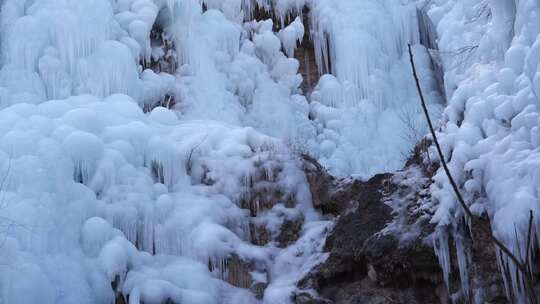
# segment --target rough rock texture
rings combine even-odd
[[[349,190],[343,189],[335,199],[342,200],[343,203],[347,203],[353,206],[345,210],[340,216],[333,231],[326,240],[325,249],[331,253],[325,264],[321,269],[322,278],[327,281],[337,276],[357,275],[359,273],[366,273],[367,271],[363,249],[366,241],[383,228],[387,222],[391,220],[391,208],[382,203],[382,194],[379,190],[382,186],[383,182],[387,180],[388,175],[377,175],[366,183],[358,181],[351,182]],[[343,193],[351,193],[356,195],[347,198]]]
[[[310,185],[315,207],[328,216],[336,216],[336,224],[326,240],[324,251],[329,253],[328,259],[309,273],[298,285],[299,289],[293,298],[296,304],[320,304],[337,303],[341,304],[444,303],[472,303],[479,295],[487,303],[508,303],[504,294],[504,287],[493,246],[488,235],[480,229],[474,229],[479,225],[473,221],[472,230],[462,229],[464,241],[470,248],[469,277],[466,285],[470,286],[469,295],[462,292],[455,246],[450,246],[451,269],[449,281],[450,290],[446,287],[441,269],[433,248],[433,236],[436,227],[430,223],[434,207],[429,188],[434,174],[438,168],[438,163],[431,162],[427,147],[432,143],[424,139],[414,150],[403,170],[390,174],[379,174],[367,181],[362,181],[330,176],[325,169],[309,156],[304,156],[304,169]],[[452,238],[449,243],[454,244]]]
[[[288,246],[296,242],[300,236],[304,221],[302,217],[291,219],[284,219],[284,220],[281,226],[280,232],[276,239],[278,243],[279,247],[283,248]]]
[[[254,223],[253,221],[249,223],[250,233],[250,242],[255,245],[261,246],[265,246],[266,245],[270,242],[272,237],[270,232],[267,230],[265,226],[258,223]]]
[[[295,58],[298,60],[300,64],[298,72],[302,75],[303,81],[301,85],[302,90],[305,95],[309,96],[313,89],[316,85],[318,81],[320,76],[316,61],[314,45],[310,37],[310,29],[309,10],[306,6],[303,11],[303,23],[305,28],[305,32],[302,43],[298,47],[295,52]]]
[[[308,180],[312,197],[312,202],[315,208],[319,209],[324,214],[331,214],[338,215],[341,211],[341,203],[336,203],[332,200],[333,196],[331,192],[337,188],[336,183],[336,179],[332,176],[313,158],[307,155],[303,155],[304,171]]]
[[[299,283],[299,288],[303,291],[297,292],[294,303],[447,303],[448,293],[444,284],[438,262],[431,245],[427,240],[433,229],[428,223],[429,215],[415,207],[419,200],[430,199],[427,191],[430,181],[425,175],[428,170],[422,170],[418,165],[418,160],[411,158],[406,169],[394,174],[379,174],[367,181],[335,178],[331,176],[311,158],[305,157],[306,174],[311,186],[314,205],[325,214],[337,215],[335,227],[326,240],[325,250],[330,253],[329,258],[315,269]]]
[[[244,288],[250,288],[254,282],[250,274],[255,268],[255,263],[252,261],[248,261],[244,260],[236,255],[232,255],[227,261],[227,270],[225,274],[225,280],[232,285],[237,287]]]

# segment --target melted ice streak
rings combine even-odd
[[[414,143],[404,141],[396,131],[402,127],[397,113],[417,101],[411,93],[410,73],[403,53],[407,42],[417,43],[415,8],[412,4],[390,5],[391,1],[340,1],[258,0],[254,1],[226,0],[3,0],[0,15],[0,223],[2,227],[0,261],[1,303],[112,303],[115,297],[110,283],[118,279],[120,291],[130,295],[130,303],[160,303],[169,298],[177,303],[259,303],[249,292],[219,280],[227,271],[225,260],[232,255],[251,261],[271,276],[263,303],[287,303],[298,279],[326,256],[321,251],[328,222],[321,221],[312,207],[308,184],[291,148],[312,153],[335,173],[367,175],[401,165],[401,152],[407,151]],[[273,244],[258,246],[250,244],[249,212],[240,205],[249,195],[251,182],[271,181],[274,188],[297,203],[291,209],[305,219],[301,237],[296,243],[282,250]],[[292,58],[305,26],[297,16],[306,4],[311,6],[313,37],[321,72],[333,72],[322,78],[309,103],[299,90],[298,61]],[[148,62],[155,51],[149,33],[157,22],[176,45],[178,68],[175,75],[141,69],[140,61]],[[256,4],[274,12],[283,30],[274,33],[272,21],[248,22]],[[140,108],[160,102],[168,94],[176,97],[175,111],[159,107],[146,114]],[[427,57],[425,50],[417,45],[421,68]],[[279,219],[269,219],[270,231]],[[430,78],[423,79],[429,92]],[[203,13],[201,2],[210,9]]]

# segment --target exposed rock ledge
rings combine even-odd
[[[298,284],[299,291],[294,295],[294,303],[299,304],[311,304],[334,303],[341,304],[426,303],[452,303],[451,298],[459,299],[459,271],[453,268],[449,284],[453,289],[448,291],[432,245],[431,235],[436,228],[429,223],[431,200],[429,190],[431,177],[437,168],[423,164],[422,149],[419,145],[403,170],[392,174],[379,174],[367,181],[331,177],[315,160],[305,156],[305,169],[312,191],[314,205],[324,214],[336,217],[336,223],[325,244],[325,251],[330,253],[328,259],[317,267]],[[476,274],[477,288],[485,288],[489,283],[491,294],[485,299],[492,303],[505,303],[502,290],[501,282],[498,278],[495,256],[487,253],[472,257],[483,271]],[[480,241],[472,247],[489,248],[489,244]],[[451,259],[456,260],[454,251]],[[452,265],[458,265],[454,260]]]

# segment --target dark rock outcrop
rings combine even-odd
[[[329,253],[328,259],[316,268],[298,284],[300,290],[294,297],[296,303],[447,303],[448,295],[439,265],[431,244],[426,242],[434,227],[430,226],[425,211],[419,211],[415,206],[419,200],[429,199],[428,189],[431,180],[424,175],[432,170],[420,169],[418,160],[411,159],[405,171],[392,174],[379,174],[367,181],[331,177],[313,158],[305,157],[306,174],[311,187],[314,204],[322,213],[337,216],[334,228],[327,238],[324,249]]]
[[[316,267],[300,281],[293,299],[296,304],[326,304],[330,303],[345,304],[360,303],[364,304],[419,303],[473,303],[479,299],[486,303],[508,303],[504,293],[504,287],[493,245],[487,231],[480,229],[478,221],[488,221],[483,218],[475,218],[469,228],[463,223],[457,225],[455,233],[447,233],[450,263],[449,290],[443,278],[443,274],[433,246],[436,227],[430,222],[437,204],[431,199],[430,186],[434,175],[438,169],[438,162],[431,162],[427,148],[432,144],[424,139],[413,151],[403,170],[390,174],[379,174],[367,181],[333,177],[311,157],[304,156],[304,169],[311,188],[314,206],[327,216],[335,217],[334,229],[327,237],[324,249],[329,255],[326,261]],[[462,254],[466,254],[466,278],[460,276],[457,249],[462,246]],[[454,239],[456,232],[461,245]]]
[[[392,219],[391,212],[391,208],[382,203],[382,194],[379,190],[384,182],[388,179],[389,175],[378,175],[366,183],[358,181],[354,181],[346,187],[339,191],[336,199],[346,204],[350,207],[343,211],[336,223],[334,230],[327,238],[325,246],[325,250],[331,253],[321,270],[322,280],[327,281],[337,277],[342,277],[353,276],[367,272],[365,257],[363,253],[364,244],[379,231],[384,228],[385,224]],[[350,197],[345,197],[345,193],[357,194]]]
[[[302,42],[295,51],[295,57],[299,62],[299,72],[302,76],[303,80],[301,88],[305,96],[309,96],[316,85],[320,77],[319,69],[317,65],[314,44],[311,38],[310,19],[310,12],[307,6],[303,8],[302,14],[303,24],[305,28],[304,36]]]
[[[303,159],[304,171],[309,184],[312,197],[312,202],[314,206],[324,214],[331,214],[338,215],[341,211],[341,202],[334,202],[332,192],[337,188],[336,183],[336,179],[332,176],[313,158],[307,155],[303,155]]]
[[[288,246],[296,242],[300,236],[304,221],[302,217],[296,217],[298,218],[289,219],[285,218],[281,226],[279,234],[276,239],[278,243],[279,247],[283,248]]]

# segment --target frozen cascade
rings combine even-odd
[[[418,101],[406,52],[407,44],[413,44],[417,61],[423,76],[422,83],[431,103],[430,109],[436,118],[444,100],[437,90],[436,79],[430,66],[431,59],[424,47],[420,46],[420,35],[417,14],[418,6],[413,2],[378,1],[336,2],[317,1],[311,6],[310,17],[311,40],[313,40],[317,63],[320,73],[331,73],[332,76],[323,76],[311,95],[311,114],[317,126],[316,150],[316,158],[333,173],[339,175],[355,174],[361,177],[368,177],[375,173],[395,170],[402,165],[402,155],[406,155],[412,147],[409,143],[418,141],[418,134],[425,134],[426,128],[417,106]]]
[[[394,131],[411,128],[414,136],[425,134],[405,55],[406,43],[413,43],[434,114],[441,105],[427,50],[420,44],[415,1],[387,1],[225,0],[3,0],[0,4],[0,182],[0,223],[3,247],[0,256],[0,302],[5,303],[110,303],[129,294],[129,303],[288,303],[300,278],[325,259],[323,244],[331,222],[322,219],[312,206],[310,190],[297,153],[311,153],[335,174],[364,176],[399,167],[416,139]],[[295,50],[306,36],[313,41],[321,78],[311,96],[306,97],[300,88],[302,82]],[[295,239],[283,239],[280,232],[285,223],[293,223]],[[266,11],[274,20],[252,20],[258,10]],[[310,24],[305,23],[302,14],[309,13]]]

